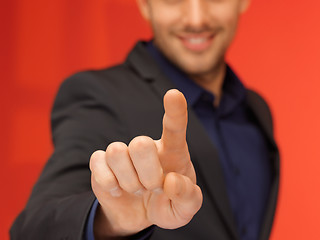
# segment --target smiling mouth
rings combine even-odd
[[[185,40],[187,41],[191,44],[199,44],[203,43],[208,39],[204,38],[190,38]]]
[[[206,50],[210,47],[212,42],[214,38],[214,35],[205,36],[193,35],[191,36],[187,36],[179,37],[180,40],[185,48],[193,52],[202,52]]]

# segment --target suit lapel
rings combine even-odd
[[[238,238],[236,227],[234,220],[233,214],[230,206],[229,201],[226,190],[225,180],[219,159],[218,153],[216,149],[198,118],[192,109],[189,109],[189,121],[187,133],[187,140],[192,160],[196,170],[198,178],[202,178],[200,182],[204,185],[199,187],[203,188],[208,189],[208,194],[211,199],[215,204],[220,215],[229,231],[233,236],[234,240]]]
[[[269,111],[268,107],[261,97],[254,92],[248,89],[247,94],[247,104],[251,110],[257,122],[260,126],[268,140],[269,144],[270,154],[270,158],[271,164],[273,168],[273,180],[272,185],[270,190],[269,199],[263,223],[260,234],[260,240],[268,240],[271,230],[275,211],[277,203],[278,194],[279,186],[280,170],[279,153],[277,146],[273,137],[273,127],[271,115]]]
[[[211,200],[214,201],[221,216],[227,228],[234,238],[238,238],[237,233],[227,195],[224,177],[222,171],[219,160],[217,150],[211,142],[208,136],[193,110],[193,109],[188,108],[189,116],[187,134],[187,140],[192,160],[196,170],[198,179],[202,177],[203,187],[207,189]],[[128,58],[127,62],[146,80],[150,82],[155,93],[162,99],[167,90],[177,87],[163,74],[154,61],[145,49],[143,45],[140,42],[135,48]]]
[[[264,133],[266,135],[269,142],[273,148],[277,148],[276,144],[273,137],[273,127],[271,115],[266,104],[259,95],[254,92],[250,90],[247,90],[246,102],[249,108],[252,112],[257,121]]]

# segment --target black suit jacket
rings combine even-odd
[[[88,167],[90,156],[95,150],[105,149],[107,145],[114,141],[129,143],[132,138],[139,135],[146,135],[156,139],[160,138],[162,130],[162,117],[164,113],[162,99],[167,90],[175,87],[171,81],[165,77],[144,47],[142,43],[138,43],[123,64],[115,67],[103,70],[82,72],[71,77],[62,84],[55,101],[52,113],[52,133],[55,150],[45,167],[39,179],[34,187],[30,198],[25,208],[18,217],[11,228],[11,239],[83,239],[88,213],[95,198],[90,185],[90,171]],[[151,238],[155,240],[160,239],[209,239],[224,240],[239,239],[228,200],[223,175],[215,146],[211,142],[203,127],[192,109],[189,109],[189,120],[187,132],[187,140],[191,156],[197,175],[198,185],[202,188],[204,198],[202,207],[189,224],[176,230],[167,230],[156,228]],[[268,239],[272,225],[276,205],[279,179],[279,154],[273,138],[273,131],[271,115],[266,103],[256,93],[247,90],[247,102],[269,143],[270,155],[270,163],[273,167],[273,182],[269,202],[261,232],[260,240]]]

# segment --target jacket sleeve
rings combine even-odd
[[[114,93],[109,94],[106,87],[100,81],[94,72],[84,72],[71,77],[62,84],[58,93],[52,111],[52,132],[54,148],[54,152],[46,164],[33,190],[26,206],[15,221],[10,231],[11,240],[24,239],[83,239],[84,235],[87,217],[95,198],[91,189],[89,163],[90,156],[95,150],[104,149],[111,141],[126,141],[126,132],[119,116],[121,111],[116,102]],[[37,149],[32,150],[37,154]]]

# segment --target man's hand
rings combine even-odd
[[[92,154],[90,161],[90,168],[92,172],[92,177],[91,181],[93,190],[100,204],[96,215],[94,228],[96,237],[105,236],[124,236],[136,233],[154,224],[162,228],[173,229],[186,225],[200,208],[202,204],[202,195],[201,190],[196,184],[195,170],[191,161],[186,140],[187,116],[187,104],[183,94],[176,90],[169,90],[164,97],[164,103],[165,113],[163,119],[163,132],[160,140],[154,140],[146,136],[140,136],[133,139],[128,146],[120,142],[111,143],[105,151],[97,151]]]

